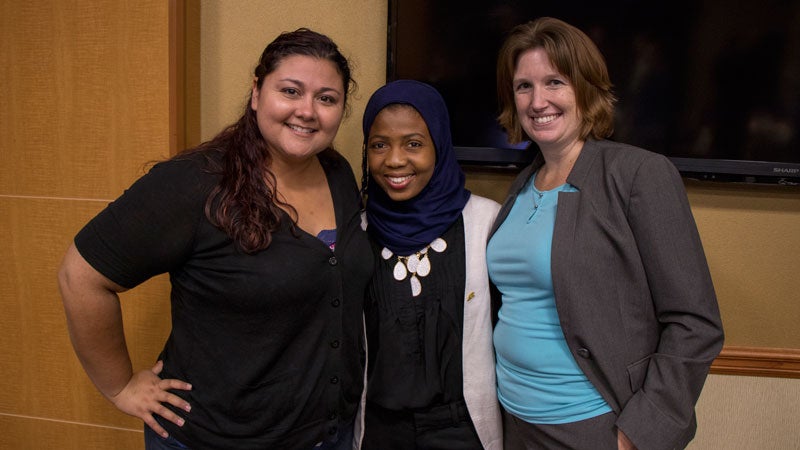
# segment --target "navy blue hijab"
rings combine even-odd
[[[437,90],[428,84],[412,80],[398,80],[384,85],[373,94],[366,107],[363,119],[364,147],[366,149],[370,129],[378,113],[387,106],[393,104],[406,104],[415,108],[425,121],[435,146],[436,160],[433,174],[428,184],[416,197],[400,202],[394,201],[368,176],[366,212],[369,232],[377,242],[398,255],[407,256],[423,248],[442,234],[456,221],[470,196],[470,192],[465,189],[465,176],[457,162],[452,142],[448,111],[443,99]],[[365,150],[363,167],[368,170]]]

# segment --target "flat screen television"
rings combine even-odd
[[[650,0],[563,0],[556,2],[509,0],[466,2],[462,0],[389,0],[387,81],[403,78],[416,79],[430,83],[442,92],[450,111],[454,143],[461,163],[505,168],[526,165],[534,153],[535,143],[511,146],[496,121],[497,112],[495,77],[496,56],[507,32],[516,25],[543,15],[559,18],[582,29],[594,40],[606,59],[617,100],[613,139],[667,155],[685,177],[719,181],[800,185],[800,0]]]

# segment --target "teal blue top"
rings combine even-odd
[[[576,192],[576,188],[568,183],[548,191],[538,191],[534,185],[535,174],[517,198],[507,218],[490,240],[487,251],[487,261],[490,278],[502,294],[502,305],[494,332],[494,343],[497,355],[496,369],[499,401],[508,412],[530,423],[555,424],[575,422],[603,414],[612,410],[580,369],[568,348],[560,324],[555,301],[551,271],[551,250],[559,192]]]

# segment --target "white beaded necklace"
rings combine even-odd
[[[398,281],[402,281],[411,273],[410,281],[412,294],[413,297],[420,295],[422,287],[418,277],[424,277],[431,273],[431,264],[428,255],[428,248],[440,253],[448,247],[446,241],[440,237],[436,239],[422,249],[408,256],[397,256],[397,262],[394,267],[393,274],[394,279]],[[384,260],[388,260],[394,256],[392,251],[385,247],[381,250],[381,255]]]

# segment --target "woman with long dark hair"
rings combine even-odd
[[[87,373],[102,394],[120,410],[144,420],[146,448],[327,449],[352,448],[354,416],[363,391],[363,295],[374,265],[371,250],[360,220],[361,201],[353,173],[347,161],[331,147],[354,85],[348,62],[330,38],[305,28],[282,34],[266,47],[255,70],[251,95],[241,119],[208,142],[157,165],[91,221],[77,235],[63,262],[58,278],[73,345]],[[170,273],[172,330],[154,368],[134,372],[125,342],[118,294],[160,273]]]

